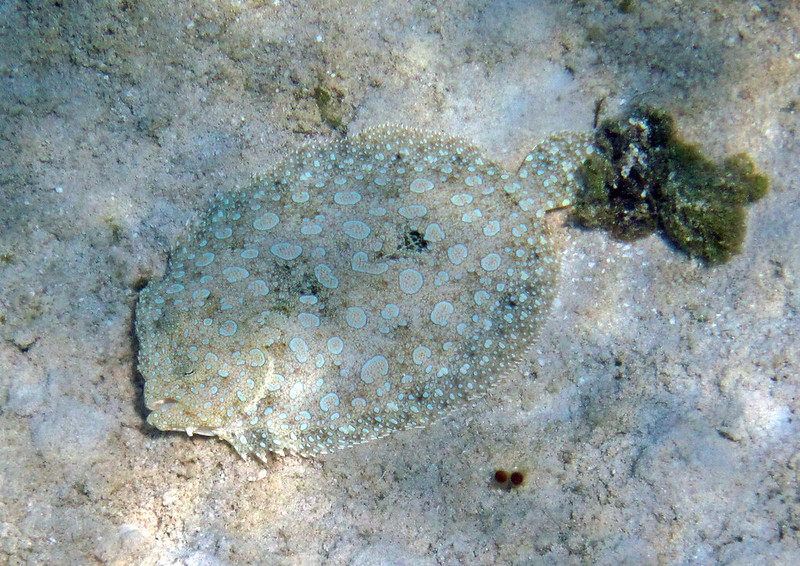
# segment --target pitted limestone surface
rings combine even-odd
[[[377,438],[400,429],[425,425],[484,394],[496,382],[511,373],[538,333],[552,298],[558,266],[544,223],[545,211],[571,204],[576,170],[591,148],[590,135],[560,134],[537,146],[516,173],[506,172],[463,139],[387,125],[346,140],[304,147],[245,188],[221,195],[173,248],[166,276],[147,285],[138,303],[136,326],[140,342],[139,367],[144,377],[148,422],[159,429],[218,436],[232,444],[240,454],[265,458],[267,451],[313,455]]]

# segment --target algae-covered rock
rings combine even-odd
[[[618,239],[631,240],[648,235],[657,230],[661,230],[676,247],[710,264],[723,263],[740,250],[746,231],[746,213],[743,206],[765,196],[768,184],[766,177],[758,173],[749,157],[741,154],[725,159],[722,164],[717,164],[704,157],[696,146],[681,141],[675,135],[673,121],[669,115],[649,107],[636,108],[628,118],[605,121],[597,130],[594,143],[597,150],[582,166],[581,173],[583,188],[578,194],[573,216],[580,224],[591,228],[600,227],[610,230]]]

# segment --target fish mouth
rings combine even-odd
[[[179,400],[171,397],[166,397],[153,400],[145,404],[151,412],[147,417],[147,423],[163,431],[175,431],[184,432],[188,435],[219,436],[219,429],[210,424],[206,427],[202,422],[200,427],[189,423],[197,423],[203,420],[198,414],[188,410]]]
[[[152,410],[156,410],[157,409],[179,404],[179,401],[173,398],[165,398],[161,399],[157,399],[147,404],[148,408]]]
[[[213,430],[204,428],[187,427],[185,430],[186,434],[191,437],[196,434],[203,436],[219,436],[218,431]]]

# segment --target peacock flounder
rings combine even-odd
[[[405,428],[424,426],[479,397],[515,369],[538,334],[553,297],[559,264],[544,223],[545,211],[571,204],[578,167],[593,148],[591,134],[559,134],[536,146],[516,173],[507,172],[466,141],[438,134],[386,125],[345,140],[305,146],[246,187],[221,195],[173,248],[166,274],[143,289],[136,311],[140,371],[144,377],[148,422],[158,429],[221,437],[243,455],[265,459],[268,451],[312,456],[374,439]]]

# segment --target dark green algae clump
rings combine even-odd
[[[660,231],[677,247],[693,257],[698,257],[709,265],[727,262],[733,254],[740,253],[746,229],[746,212],[744,206],[763,197],[769,188],[767,178],[757,172],[751,159],[744,154],[734,155],[717,164],[704,157],[697,147],[676,138],[672,117],[648,106],[633,109],[629,117],[604,121],[596,131],[594,143],[597,150],[584,163],[580,171],[583,188],[579,191],[572,214],[577,223],[586,227],[607,229],[617,238],[628,241]]]

